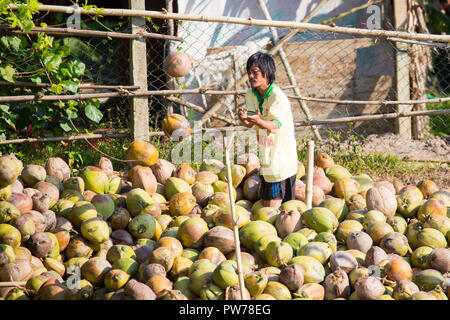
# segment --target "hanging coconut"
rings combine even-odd
[[[163,63],[163,67],[166,73],[172,77],[182,77],[186,75],[190,71],[192,67],[192,63],[190,57],[187,53],[183,52],[175,52],[170,54],[164,59]]]

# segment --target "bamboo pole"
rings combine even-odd
[[[173,97],[165,97],[167,100],[178,104],[183,105],[196,111],[201,113],[205,113],[206,111],[205,109],[201,107],[186,101]],[[231,125],[238,125],[237,122],[226,117],[215,114],[211,114],[211,117],[225,122]]]
[[[229,157],[229,151],[232,145],[234,138],[234,134],[232,134],[227,144],[227,136],[224,137],[225,153],[225,159],[227,171],[227,177],[229,197],[232,214],[233,224],[233,229],[235,245],[235,250],[238,270],[238,274],[241,300],[247,300],[245,296],[245,287],[243,274],[242,261],[240,247],[240,243],[238,225],[237,217],[236,216],[235,201],[233,192],[231,167]]]
[[[27,138],[7,140],[0,141],[0,145],[9,144],[29,143],[38,142],[51,142],[68,141],[72,141],[88,139],[99,139],[103,138],[107,139],[118,138],[123,138],[130,137],[130,133],[118,133],[116,134],[90,134],[92,135],[85,134],[73,136],[58,137],[36,138]]]
[[[79,84],[78,88],[83,89],[106,89],[117,90],[121,89],[128,90],[140,89],[140,86],[124,85],[96,85],[94,84],[92,85],[88,83],[82,83],[80,84]],[[18,86],[25,87],[39,87],[46,88],[51,86],[51,84],[49,83],[41,83],[37,84],[29,82],[19,81],[10,82],[8,81],[0,81],[0,85]]]
[[[296,96],[301,96],[301,92],[297,85],[297,82],[285,52],[281,46],[278,52],[278,54],[287,74],[290,84],[294,86],[294,92]],[[303,112],[305,116],[308,121],[312,119],[310,111],[304,100],[297,99]],[[265,4],[264,0],[258,0],[260,6],[266,19],[272,21],[271,16]],[[273,27],[270,27],[270,29],[274,43],[279,42],[279,38],[277,30]],[[312,126],[312,129],[315,137],[321,142],[322,139],[318,130],[316,127]]]
[[[106,37],[111,38],[134,39],[151,38],[158,39],[178,41],[183,41],[182,38],[173,36],[154,33],[144,32],[133,34],[124,33],[120,32],[102,31],[92,30],[83,30],[70,28],[40,27],[35,27],[31,29],[31,31],[27,32],[15,29],[9,26],[0,25],[0,30],[5,30],[10,33],[17,34],[37,34],[42,32],[54,36],[67,36],[90,37]]]
[[[159,19],[170,19],[190,21],[227,23],[253,26],[286,28],[299,29],[345,34],[350,34],[362,36],[385,37],[396,37],[404,39],[415,40],[443,42],[450,43],[450,35],[435,35],[385,30],[361,29],[349,27],[333,27],[325,25],[301,22],[281,21],[271,21],[249,18],[240,18],[216,16],[211,16],[184,14],[144,10],[116,9],[103,8],[99,9],[91,9],[87,10],[82,8],[76,9],[72,7],[52,5],[42,5],[37,8],[38,11],[58,12],[72,14],[78,11],[82,14],[91,15],[101,14],[103,16],[117,16],[122,17],[126,16],[135,17],[149,17]],[[17,10],[20,6],[13,4],[8,4],[10,10]]]
[[[418,41],[414,40],[409,40],[391,37],[389,37],[385,40],[387,40],[395,42],[401,42],[410,44],[414,44],[427,46],[431,46],[447,48],[450,46],[448,44],[433,42]]]
[[[450,101],[450,97],[442,98],[429,99],[419,100],[406,100],[384,101],[375,101],[353,100],[341,100],[321,98],[308,97],[296,96],[289,95],[286,97],[293,99],[298,99],[296,98],[302,99],[308,101],[312,101],[325,103],[338,104],[354,104],[361,105],[359,104],[376,105],[385,105],[408,104],[413,104],[434,103],[440,103]]]
[[[14,281],[10,282],[0,282],[0,287],[18,287],[22,286],[22,287],[26,285],[26,281]]]
[[[294,122],[294,126],[297,127],[310,126],[311,124],[316,125],[324,125],[350,122],[367,121],[385,119],[395,119],[403,117],[424,116],[424,115],[433,116],[438,116],[443,115],[450,114],[450,109],[445,109],[443,110],[417,111],[396,113],[380,114],[360,116],[348,117],[338,118],[334,119],[318,120],[313,120],[309,122],[304,121]]]
[[[136,91],[130,92],[126,90],[121,90],[121,92],[92,93],[68,95],[41,95],[37,96],[33,95],[11,96],[6,96],[0,97],[0,102],[38,101],[46,101],[83,100],[97,98],[107,98],[123,96],[133,96],[140,97],[144,96],[161,95],[186,94],[198,94],[221,95],[245,95],[246,90],[227,90],[223,91],[219,90],[214,90],[199,88],[193,89],[167,90],[141,91]],[[336,104],[358,104],[381,105],[409,104],[440,103],[450,101],[450,97],[419,100],[372,101],[354,100],[341,100],[309,97],[299,96],[287,95],[288,98],[293,99],[301,99],[307,101],[312,101]],[[288,86],[281,89],[287,89],[292,87]],[[210,108],[207,112],[212,113]]]
[[[305,195],[306,205],[307,209],[311,209],[312,208],[313,186],[313,178],[314,156],[314,140],[309,140],[307,144],[307,179]]]

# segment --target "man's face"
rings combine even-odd
[[[248,75],[251,88],[257,88],[263,86],[267,86],[268,84],[268,80],[266,76],[263,76],[261,71],[258,66],[252,65],[248,72]]]

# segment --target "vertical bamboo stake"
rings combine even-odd
[[[313,186],[313,178],[314,156],[314,140],[309,140],[307,146],[307,174],[306,193],[305,197],[306,199],[306,203],[307,209],[311,209],[312,208]]]
[[[235,244],[235,250],[237,262],[239,281],[241,300],[246,300],[244,295],[245,287],[243,275],[241,254],[240,247],[239,233],[238,229],[237,222],[235,207],[235,201],[233,193],[231,168],[229,158],[229,149],[231,146],[234,139],[235,134],[233,133],[230,138],[230,140],[227,144],[227,140],[226,136],[224,137],[225,151],[225,159],[227,171],[227,175],[229,195],[231,208],[232,210],[233,228]]]

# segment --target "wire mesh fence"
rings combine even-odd
[[[246,77],[245,65],[249,56],[259,50],[266,50],[274,55],[277,71],[275,83],[284,89],[290,100],[295,121],[332,119],[407,111],[450,109],[450,102],[423,104],[388,105],[380,102],[398,100],[400,96],[413,100],[447,97],[450,90],[450,46],[398,42],[392,39],[302,30],[292,35],[292,29],[249,26],[235,24],[186,21],[174,20],[174,33],[184,40],[180,42],[161,39],[147,38],[147,90],[206,88],[216,90],[245,90],[249,87]],[[98,85],[130,85],[130,39],[69,36],[60,40],[71,49],[70,55],[86,64],[87,73],[82,82]],[[336,133],[345,137],[354,135],[365,137],[373,133],[400,132],[403,126],[419,138],[435,135],[448,136],[450,129],[450,115],[396,118],[365,121],[346,121],[317,126],[318,132],[323,138]],[[205,110],[213,109],[218,115],[239,123],[236,109],[245,104],[244,95],[215,95],[206,94],[183,94],[174,96]],[[130,97],[99,98],[102,114],[101,127],[108,129],[130,128]],[[185,114],[192,122],[199,119],[205,119],[204,114],[182,104],[169,101],[162,95],[149,96],[150,122],[153,131],[160,131],[162,120],[171,108],[173,112]],[[166,74],[163,68],[163,61],[171,50],[189,53],[193,63],[191,71],[185,77],[173,79]],[[83,29],[131,33],[131,18],[122,17],[117,18],[103,17],[96,20],[87,19]],[[169,33],[168,21],[147,19],[146,31],[161,34]],[[301,100],[302,97],[357,101],[353,103]],[[311,127],[297,127],[297,137],[309,137],[312,133]],[[229,124],[215,117],[207,120],[208,126],[224,126]],[[277,42],[287,36],[291,37],[283,46],[277,47]],[[80,92],[94,92],[94,89],[84,88]],[[310,112],[310,120],[305,113],[305,108]],[[380,100],[379,104],[367,103]]]

